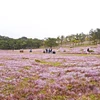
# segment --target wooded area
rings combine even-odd
[[[84,45],[95,45],[100,44],[100,29],[98,28],[94,30],[92,28],[89,33],[90,34],[79,33],[67,36],[62,36],[64,35],[60,36],[56,37],[58,38],[49,38],[43,39],[41,40],[36,38],[32,39],[33,38],[22,37],[18,39],[8,38],[10,37],[4,36],[0,36],[0,49],[26,49],[30,48],[35,49],[33,48],[48,47],[52,47],[65,45],[69,45],[70,47]]]

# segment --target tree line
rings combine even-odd
[[[0,34],[0,49],[33,49],[43,47],[50,47],[61,46],[66,45],[73,46],[77,46],[89,44],[89,45],[92,44],[96,44],[94,45],[99,44],[100,44],[100,29],[98,28],[94,30],[92,28],[88,34],[80,33],[74,34],[67,36],[62,36],[64,35],[59,36],[56,38],[51,38],[41,39],[43,40],[35,38],[34,39],[25,37],[23,37],[16,39],[10,38],[6,36],[1,36]]]
[[[33,39],[28,39],[27,37],[23,37],[18,39],[15,39],[3,36],[0,36],[0,49],[21,49],[34,48],[40,48],[40,46],[41,46],[43,42],[42,41],[44,40],[35,39],[37,38]]]

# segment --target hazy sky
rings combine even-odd
[[[18,38],[24,36],[28,37],[29,38],[36,38],[43,39],[47,37],[55,37],[63,35],[66,36],[71,34],[82,33],[80,32],[88,33],[93,27],[93,29],[100,28],[100,0],[0,0],[0,35],[7,36],[14,38]]]

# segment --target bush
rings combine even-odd
[[[89,50],[89,52],[95,52],[93,50]]]

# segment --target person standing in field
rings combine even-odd
[[[87,52],[89,52],[89,48],[87,48]]]

